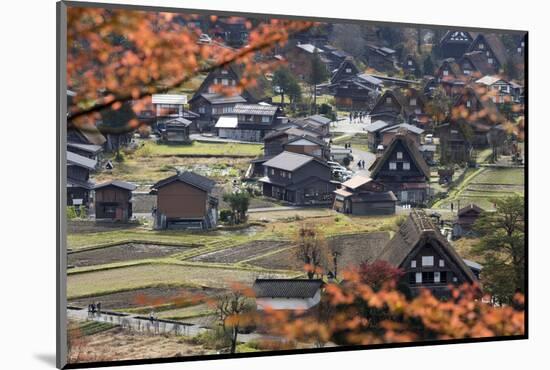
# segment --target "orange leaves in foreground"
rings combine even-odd
[[[291,341],[304,343],[332,343],[340,345],[363,345],[383,343],[397,343],[414,341],[456,339],[519,335],[524,334],[524,310],[509,306],[495,307],[483,302],[480,298],[478,287],[465,285],[453,289],[451,296],[446,300],[439,299],[424,289],[416,298],[408,299],[390,284],[386,284],[379,290],[374,290],[360,280],[357,273],[347,273],[347,280],[342,284],[329,284],[325,287],[324,298],[316,309],[312,311],[299,313],[286,311],[267,311],[262,320],[270,334],[281,336]],[[517,305],[523,305],[523,297],[518,295],[516,301]]]
[[[285,44],[292,33],[304,30],[312,26],[312,22],[284,20],[267,20],[259,23],[254,29],[249,21],[250,31],[249,44],[239,49],[233,49],[217,42],[207,43],[197,42],[202,31],[192,23],[200,16],[134,10],[68,7],[67,42],[68,46],[67,65],[68,88],[78,91],[74,106],[69,111],[71,119],[90,114],[119,102],[146,97],[158,92],[164,92],[181,85],[198,74],[232,63],[244,65],[242,88],[254,83],[255,77],[269,68],[269,63],[259,57],[277,45]],[[108,90],[116,99],[106,99],[100,92]],[[215,15],[210,21],[217,21]]]

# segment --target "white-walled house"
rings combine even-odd
[[[317,305],[320,301],[323,281],[319,279],[256,279],[253,287],[256,297],[256,304],[258,310],[272,309],[277,310],[307,310]]]

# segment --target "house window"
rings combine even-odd
[[[440,272],[434,272],[434,281],[435,283],[439,283],[440,281]]]
[[[389,165],[389,169],[392,170],[396,170],[397,168],[397,163],[395,162],[390,162]]]
[[[411,263],[411,268],[416,268],[416,260],[412,260]]]
[[[272,167],[271,171],[271,175],[275,175],[275,171]]]
[[[422,281],[426,283],[433,283],[434,281],[434,272],[423,272],[422,275]]]
[[[411,66],[413,65],[411,64],[413,64],[411,60],[408,60],[408,65]]]
[[[423,256],[422,259],[422,266],[434,266],[434,257],[432,256]]]
[[[410,170],[410,163],[408,162],[403,162],[403,170]]]
[[[449,75],[449,71],[448,70],[444,70],[443,72],[443,76],[448,76]]]
[[[517,52],[520,53],[522,52],[522,49],[521,48],[517,48]]]
[[[223,70],[222,69],[221,74],[226,75],[228,74],[228,71],[227,70]]]
[[[223,86],[227,86],[229,83],[228,79],[222,79],[222,84]]]
[[[391,104],[392,102],[392,101],[391,97],[387,97],[386,100],[386,104]]]
[[[288,174],[288,178],[291,179],[292,177],[292,173],[289,172]]]
[[[482,43],[480,43],[478,47],[480,48],[478,49],[484,49],[484,44]]]
[[[286,176],[286,172],[282,171],[280,171],[280,173],[281,177],[285,178]]]
[[[455,275],[455,277],[453,277],[452,281],[456,283],[457,281],[458,283],[458,279]]]
[[[198,112],[202,114],[206,113],[206,110],[204,106],[200,106],[202,107],[199,107]]]
[[[265,123],[269,123],[270,121],[270,117],[268,116],[262,116],[262,122]]]
[[[345,72],[346,70],[346,73],[351,73],[351,68],[346,68]]]
[[[468,100],[466,103],[466,107],[470,108],[471,106],[471,101]]]
[[[399,160],[403,159],[403,153],[401,152],[397,152],[396,154],[396,158]]]
[[[440,259],[439,262],[439,267],[444,267],[445,265],[445,261],[442,259]]]
[[[423,277],[421,272],[415,274],[415,283],[419,284],[422,283],[422,277]]]
[[[493,64],[494,63],[493,58],[488,58],[488,62],[489,64]]]
[[[412,106],[416,106],[417,102],[416,98],[411,98],[410,101],[410,105]]]

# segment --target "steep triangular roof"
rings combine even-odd
[[[334,74],[331,79],[331,83],[335,83],[343,79],[356,75],[360,73],[359,69],[356,67],[351,58],[346,58],[339,66],[335,73]],[[347,68],[351,69],[351,72],[346,72]]]
[[[369,169],[370,175],[373,179],[376,179],[376,176],[383,166],[390,158],[391,155],[397,144],[400,142],[408,153],[417,167],[428,180],[430,179],[430,172],[429,168],[420,152],[413,142],[405,135],[401,133],[397,133],[392,139],[390,143],[382,156],[383,157],[378,158]]]
[[[507,54],[506,49],[499,36],[495,34],[491,33],[487,34],[479,33],[471,44],[467,51],[474,51],[475,44],[479,41],[481,41],[491,50],[501,66],[505,65],[507,58]]]
[[[463,274],[465,279],[471,283],[477,280],[473,273],[449,242],[440,232],[423,210],[413,209],[406,220],[392,239],[384,248],[378,257],[379,260],[384,260],[395,266],[400,267],[410,254],[414,252],[418,247],[422,247],[428,242],[437,247],[455,264],[457,265]]]

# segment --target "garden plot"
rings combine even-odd
[[[184,264],[153,263],[106,269],[75,273],[69,273],[67,280],[67,295],[70,300],[79,297],[85,297],[163,285],[172,285],[198,287],[220,288],[225,289],[229,288],[235,283],[245,284],[251,286],[255,278],[264,276],[268,273],[272,276],[286,277],[286,273],[263,271],[257,271],[234,268],[224,268],[212,266],[199,266]]]
[[[149,309],[156,307],[157,312],[162,306],[162,310],[168,312],[181,307],[193,307],[202,304],[206,298],[213,296],[221,291],[216,289],[169,286],[164,286],[160,286],[96,295],[87,297],[69,300],[69,305],[79,307],[87,307],[88,304],[95,302],[101,302],[102,309],[109,310],[130,310],[135,311],[140,308]]]
[[[266,254],[289,246],[289,242],[285,241],[273,241],[261,240],[259,241],[254,241],[240,245],[234,247],[197,256],[192,258],[191,261],[201,262],[222,263],[237,263],[245,260],[264,255]]]
[[[68,254],[68,265],[79,267],[98,265],[117,262],[137,260],[163,257],[189,250],[189,247],[166,245],[135,243],[130,242],[117,245],[90,250],[78,251]]]
[[[364,261],[371,261],[375,259],[390,239],[389,232],[374,232],[349,235],[341,235],[333,237],[327,239],[328,249],[328,256],[325,256],[325,264],[324,269],[333,271],[332,254],[335,251],[339,253],[338,260],[338,269],[340,272],[347,267],[352,267],[357,266]],[[254,259],[247,262],[248,264],[269,269],[285,269],[299,271],[303,271],[303,262],[297,260],[294,248],[287,248],[287,249],[265,256]]]

